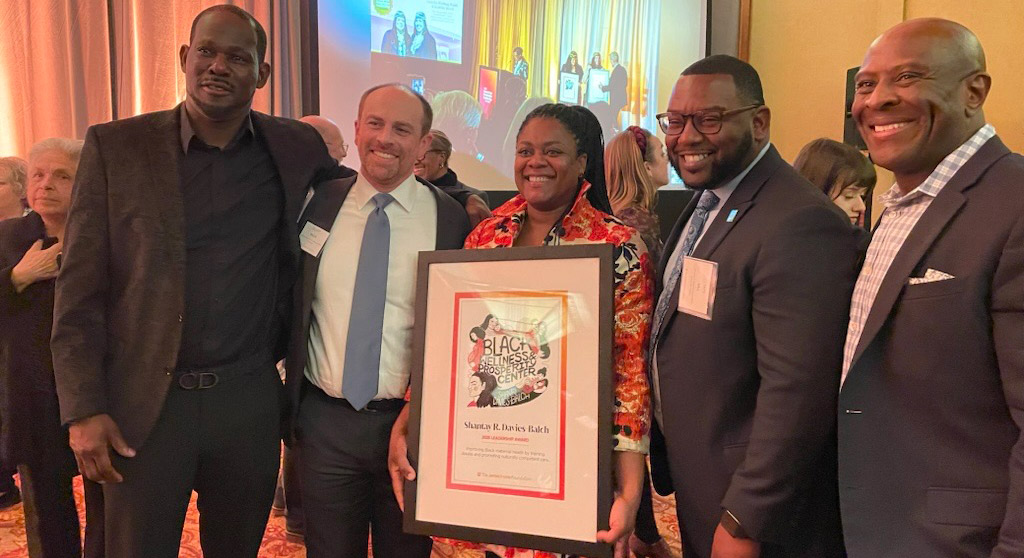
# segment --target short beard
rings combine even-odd
[[[718,164],[713,164],[710,175],[707,181],[701,184],[683,184],[689,188],[695,190],[712,190],[725,184],[728,180],[742,172],[743,160],[750,154],[754,147],[753,133],[748,131],[743,137],[735,150],[726,158]],[[683,177],[679,164],[679,157],[672,157],[671,163],[678,176]]]

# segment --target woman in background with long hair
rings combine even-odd
[[[669,183],[668,161],[663,143],[651,132],[636,126],[631,126],[611,139],[605,150],[605,172],[609,199],[615,215],[628,225],[638,230],[647,246],[653,262],[658,262],[662,251],[662,244],[659,219],[655,211],[658,188]]]

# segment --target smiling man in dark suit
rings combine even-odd
[[[388,84],[369,89],[360,100],[354,136],[361,163],[360,174],[318,186],[301,219],[303,257],[287,365],[287,385],[294,415],[295,434],[303,459],[299,466],[306,528],[305,539],[309,558],[366,556],[370,532],[376,558],[426,558],[431,552],[431,538],[403,533],[401,511],[392,495],[387,460],[391,428],[404,406],[411,372],[416,267],[419,251],[461,248],[470,226],[465,209],[442,191],[413,175],[413,166],[430,146],[432,111],[427,101],[404,85]]]
[[[855,274],[856,238],[853,228],[833,204],[784,162],[769,141],[770,112],[765,105],[759,76],[751,66],[733,57],[715,55],[692,64],[677,81],[666,112],[658,116],[673,165],[696,196],[672,229],[658,275],[660,294],[652,325],[655,416],[665,440],[668,467],[674,486],[684,557],[842,557],[835,478],[834,422],[844,328]]]
[[[52,349],[62,420],[70,426],[70,441],[82,473],[103,484],[106,503],[106,555],[110,558],[176,558],[185,514],[192,490],[198,493],[201,541],[205,557],[256,557],[269,513],[278,468],[282,388],[273,363],[283,355],[293,286],[299,259],[297,220],[307,190],[319,181],[352,173],[336,164],[311,126],[251,111],[253,93],[267,82],[271,68],[264,61],[267,34],[253,17],[237,7],[222,5],[205,10],[194,19],[190,42],[179,49],[187,96],[177,108],[90,127],[79,166],[63,252],[63,268],[57,282]]]
[[[1024,217],[1024,157],[1011,153],[987,123],[982,109],[991,85],[981,44],[970,30],[946,19],[909,20],[889,30],[873,42],[857,75],[853,115],[875,163],[894,172],[895,184],[881,199],[884,205],[854,291],[844,357],[843,382],[839,402],[839,475],[844,535],[851,558],[939,557],[1024,557]]]

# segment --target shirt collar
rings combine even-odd
[[[195,132],[188,117],[184,102],[180,106],[180,137],[183,153],[187,154],[189,145],[193,137],[198,137]],[[240,128],[228,145],[229,147],[235,145],[247,132],[255,136],[255,132],[250,111],[247,115]]]
[[[769,141],[760,151],[750,164],[746,167],[735,177],[727,183],[710,191],[715,193],[719,199],[718,207],[724,207],[725,203],[738,186],[751,170],[763,157],[771,145]]]
[[[421,186],[417,181],[414,174],[410,174],[407,178],[400,183],[396,188],[389,193],[394,199],[396,204],[408,213],[412,213],[414,209],[417,190]],[[371,202],[373,196],[380,192],[370,184],[360,172],[349,194],[360,211]]]
[[[956,149],[946,156],[920,185],[904,195],[900,192],[898,184],[894,183],[888,191],[878,199],[887,207],[904,204],[924,195],[934,198],[973,155],[990,139],[995,136],[995,130],[992,125],[986,124]]]

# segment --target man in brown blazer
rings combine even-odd
[[[1024,158],[1010,152],[987,123],[982,109],[991,85],[981,44],[973,33],[957,23],[936,19],[909,20],[885,32],[870,47],[857,76],[853,115],[875,163],[894,172],[896,184],[881,198],[884,205],[853,294],[839,402],[839,475],[843,528],[847,551],[852,558],[910,557],[1024,557],[1024,218]]]
[[[266,35],[259,23],[240,8],[222,5],[203,11],[194,22],[189,44],[179,50],[188,97],[175,109],[94,126],[88,132],[75,186],[56,293],[52,347],[62,421],[70,427],[70,442],[82,473],[103,484],[106,503],[106,551],[108,558],[176,558],[186,509],[193,489],[199,496],[201,542],[205,557],[238,557],[257,555],[270,509],[278,467],[283,390],[274,363],[283,356],[299,248],[296,224],[307,189],[323,180],[351,172],[337,165],[312,127],[250,110],[254,91],[266,83],[271,68],[264,61]]]
[[[792,169],[769,142],[770,120],[758,74],[747,62],[717,54],[695,63],[683,72],[659,121],[673,165],[696,194],[670,234],[657,276],[660,293],[652,324],[655,418],[664,436],[668,468],[674,487],[684,556],[691,558],[725,557],[842,557],[835,479],[834,419],[843,334],[855,272],[856,235],[847,218],[825,197]],[[665,459],[656,459],[659,448],[652,444],[653,476],[662,476]]]

